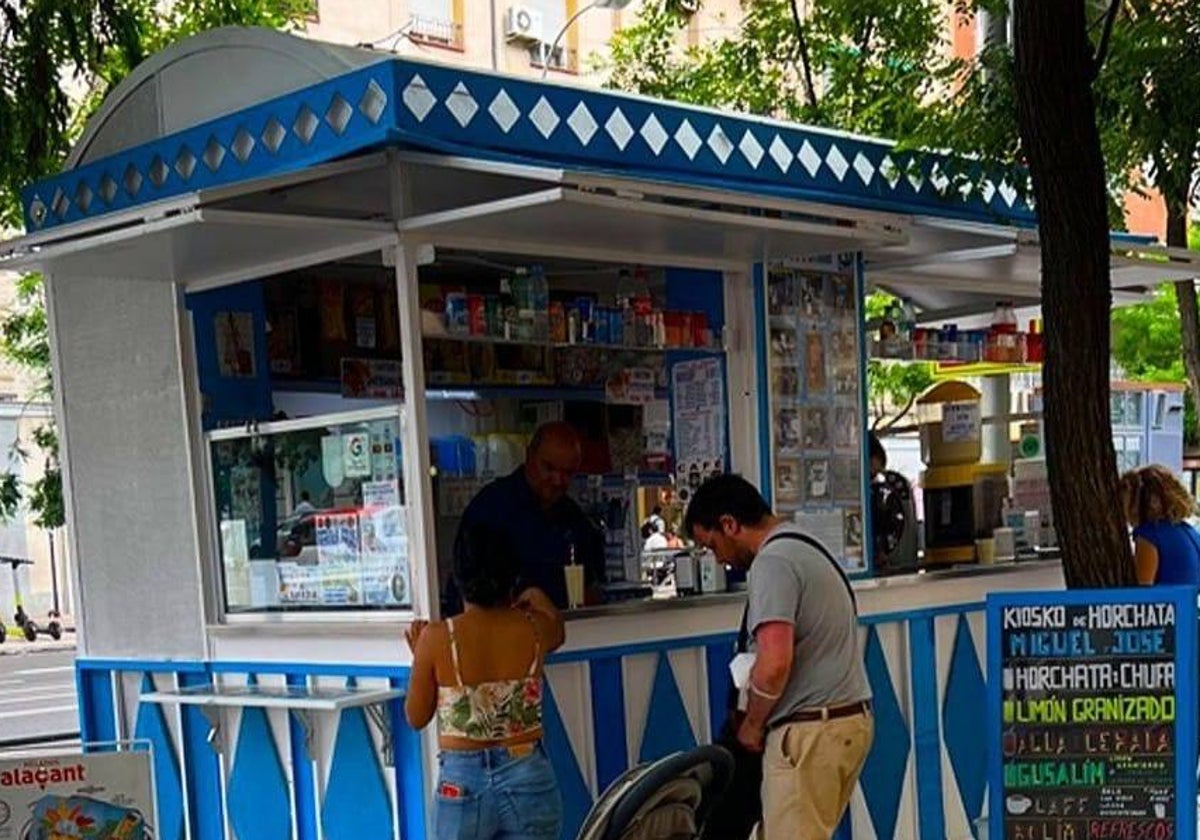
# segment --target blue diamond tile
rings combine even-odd
[[[160,704],[140,702],[136,713],[134,738],[151,742],[153,750],[153,764],[158,806],[159,836],[164,840],[184,840],[184,816],[181,772],[173,738],[167,725]],[[141,689],[143,694],[156,691],[152,677],[148,673],[143,675]]]
[[[968,820],[971,824],[981,815],[986,791],[986,749],[980,733],[978,714],[986,705],[986,686],[967,618],[960,615],[956,633],[943,706],[943,724],[944,740]]]
[[[544,678],[543,703],[543,743],[554,770],[563,804],[563,818],[562,837],[575,837],[592,806],[593,799],[562,719],[549,681]]]
[[[248,707],[242,710],[237,743],[227,790],[227,804],[230,821],[238,840],[291,840],[291,806],[288,785],[266,709]],[[249,682],[254,685],[255,680],[251,675]]]
[[[695,734],[692,730],[687,712],[666,653],[659,653],[649,707],[639,755],[639,762],[652,762],[676,752],[690,750],[697,746]]]
[[[869,627],[865,656],[866,669],[873,694],[875,721],[874,741],[859,779],[877,838],[895,838],[903,787],[911,746],[910,730],[903,716],[898,698],[875,627]]]
[[[392,806],[376,747],[363,708],[353,708],[341,711],[329,774],[329,780],[321,812],[321,823],[326,840],[358,840],[393,836]]]

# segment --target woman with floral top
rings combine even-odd
[[[559,837],[563,810],[552,767],[542,747],[542,682],[545,656],[564,642],[564,620],[546,594],[535,588],[516,593],[520,563],[518,554],[505,533],[479,524],[461,532],[454,549],[454,578],[467,606],[463,613],[445,622],[414,622],[405,635],[414,655],[405,709],[409,724],[420,730],[438,717],[440,777],[436,794],[436,840],[518,840]]]

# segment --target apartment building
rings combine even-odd
[[[306,32],[316,39],[352,45],[366,45],[428,60],[468,66],[521,76],[541,76],[545,67],[549,77],[597,86],[606,78],[602,67],[613,32],[635,20],[644,2],[663,2],[659,0],[635,0],[620,10],[594,7],[586,0],[319,0]],[[704,0],[690,17],[684,36],[692,44],[735,34],[742,13],[740,0]]]

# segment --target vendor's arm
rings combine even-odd
[[[431,721],[436,711],[437,699],[436,656],[440,646],[448,643],[444,625],[439,622],[407,634],[410,646],[413,650],[413,660],[405,703],[405,713],[409,725],[415,729],[421,729]]]
[[[1136,537],[1134,558],[1137,580],[1140,585],[1153,585],[1156,579],[1159,565],[1159,554],[1157,548],[1143,537]]]

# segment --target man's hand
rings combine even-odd
[[[760,726],[755,724],[748,718],[744,718],[739,726],[737,736],[739,742],[748,752],[759,753],[764,750],[765,730]]]
[[[421,635],[428,625],[428,621],[424,620],[414,620],[406,630],[405,635],[406,640],[411,651],[415,653]]]

